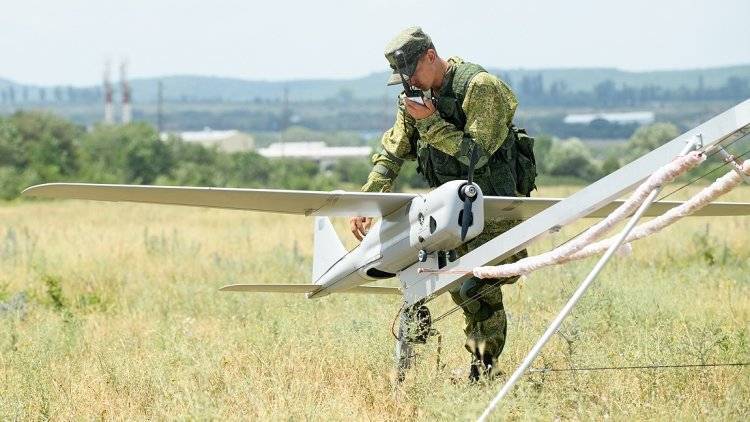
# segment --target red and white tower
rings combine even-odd
[[[110,80],[111,70],[111,66],[109,61],[105,62],[105,67],[103,77],[104,103],[104,124],[114,124],[113,105],[113,89],[112,84]]]

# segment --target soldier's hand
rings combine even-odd
[[[361,217],[353,217],[349,219],[350,224],[350,228],[352,232],[357,239],[361,241],[367,233],[371,227],[373,218],[371,217]]]
[[[410,100],[407,97],[404,102],[405,104],[406,110],[409,115],[418,120],[431,116],[436,110],[436,108],[431,99],[424,99],[424,105]]]

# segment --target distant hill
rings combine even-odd
[[[265,81],[218,77],[185,75],[135,79],[131,81],[135,102],[155,102],[157,95],[157,84],[160,79],[164,84],[164,98],[169,101],[206,101],[237,102],[275,100],[283,98],[285,88],[288,89],[290,101],[312,101],[346,96],[358,99],[374,99],[393,96],[400,88],[396,87],[386,88],[385,83],[389,72],[378,72],[363,77],[351,79],[321,79],[278,81]],[[715,88],[723,85],[731,76],[750,80],[750,64],[726,67],[698,69],[640,72],[632,72],[608,68],[534,69],[505,69],[489,68],[488,70],[505,78],[515,87],[519,86],[525,78],[537,78],[541,75],[544,90],[548,90],[554,83],[563,84],[569,92],[579,91],[590,92],[599,83],[610,79],[618,87],[625,85],[636,88],[652,85],[671,90],[678,89],[683,86],[688,89],[695,89],[702,83],[705,88]],[[20,85],[0,78],[0,89],[6,90],[8,86],[20,87]],[[54,88],[33,86],[33,90]],[[76,89],[94,89],[98,87],[88,87]]]
[[[8,87],[8,86],[15,85],[12,81],[5,79],[0,78],[0,89],[4,89]]]
[[[211,99],[233,101],[251,101],[257,98],[268,99],[278,99],[283,97],[284,89],[288,87],[290,100],[295,101],[319,100],[350,94],[355,98],[364,99],[381,98],[385,95],[392,95],[401,89],[397,87],[386,88],[385,83],[388,77],[388,72],[378,72],[360,78],[332,80],[254,81],[238,79],[198,76],[172,76],[163,78],[165,98],[178,99]],[[729,77],[738,77],[750,79],[750,65],[717,68],[645,72],[631,72],[614,69],[601,68],[575,69],[515,69],[507,70],[491,68],[487,71],[509,78],[511,85],[517,86],[524,77],[542,76],[545,91],[556,81],[562,81],[570,91],[590,91],[599,83],[608,79],[613,81],[618,87],[626,84],[635,88],[651,85],[655,85],[665,89],[677,89],[683,86],[689,89],[696,89],[702,76],[704,88],[714,88],[723,85]],[[137,99],[149,102],[156,98],[157,79],[137,79],[132,82]]]

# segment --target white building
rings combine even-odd
[[[183,141],[199,143],[205,146],[216,146],[221,150],[228,152],[245,151],[254,149],[254,138],[249,134],[236,130],[213,130],[209,128],[205,128],[201,131],[188,131],[173,134],[180,137]],[[167,138],[169,134],[162,132],[161,137],[163,140]]]
[[[642,125],[653,123],[655,120],[655,116],[654,112],[648,111],[636,111],[632,112],[606,113],[578,114],[570,114],[565,117],[563,121],[567,124],[589,124],[593,121],[599,119],[607,121],[611,123],[626,124],[636,123]]]
[[[345,146],[343,147],[328,147],[325,142],[281,142],[274,143],[265,148],[257,149],[259,154],[270,159],[277,158],[293,158],[315,160],[315,161],[326,162],[344,158],[354,158],[369,157],[372,152],[370,147]]]

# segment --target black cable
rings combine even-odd
[[[729,160],[723,164],[695,178],[686,184],[675,190],[665,195],[658,199],[658,202],[674,194],[696,182],[706,177],[720,169],[730,164]],[[735,159],[740,159],[746,155],[750,154],[750,149],[744,153],[740,155],[735,157]]]
[[[399,318],[401,316],[401,312],[405,310],[405,304],[402,304],[392,322],[391,329],[391,333],[396,341],[400,340],[398,334],[396,334],[395,330],[395,326],[396,322]]]
[[[529,369],[528,373],[564,372],[577,371],[590,371],[613,370],[625,370],[648,369],[674,369],[685,368],[708,367],[725,367],[732,366],[736,367],[745,366],[750,366],[750,362],[738,362],[736,363],[721,363],[699,364],[683,364],[661,365],[641,365],[627,366],[589,367],[559,368],[535,368]]]

